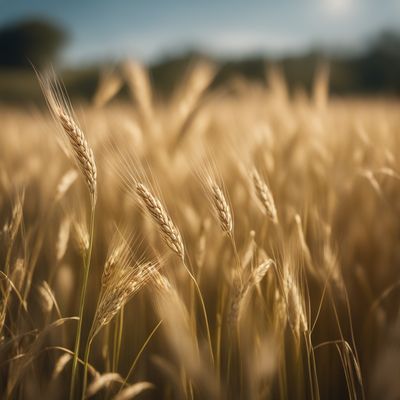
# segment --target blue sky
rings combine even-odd
[[[25,17],[44,17],[57,22],[69,32],[70,40],[62,55],[64,61],[71,64],[101,59],[117,59],[130,56],[146,61],[153,61],[164,55],[178,53],[190,48],[210,51],[216,55],[239,57],[258,52],[267,52],[273,55],[301,51],[315,45],[341,46],[357,49],[377,33],[387,28],[400,28],[400,0],[208,0],[172,0],[168,1],[134,0],[0,0],[0,26]]]

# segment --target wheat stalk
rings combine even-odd
[[[140,260],[136,262],[133,261],[134,255],[131,250],[132,242],[123,238],[119,238],[120,240],[119,245],[115,239],[112,244],[112,250],[107,258],[102,276],[102,287],[99,301],[92,329],[92,336],[94,336],[101,327],[108,324],[112,319],[131,297],[147,284],[148,280],[153,278],[160,266],[160,262],[144,262]]]
[[[106,262],[106,267],[103,274],[102,281],[102,288],[94,319],[89,334],[85,349],[84,364],[85,368],[84,370],[83,395],[86,391],[87,379],[87,371],[91,346],[93,340],[102,327],[110,323],[111,321],[128,301],[152,279],[160,266],[159,262],[133,262],[133,256],[130,250],[130,243],[124,240],[116,252],[111,252],[111,255]]]
[[[102,107],[105,105],[113,98],[117,95],[123,84],[121,77],[117,72],[110,70],[106,70],[101,74],[96,92],[93,98],[93,102],[96,107]]]
[[[228,323],[231,324],[235,323],[239,318],[242,309],[246,299],[249,295],[252,289],[259,284],[273,264],[273,260],[268,258],[259,264],[250,274],[243,284],[242,281],[244,280],[239,276],[234,279],[232,295],[230,310],[228,316]]]
[[[110,285],[106,290],[100,301],[97,311],[95,321],[96,319],[95,327],[93,331],[95,333],[103,326],[107,325],[118,312],[134,294],[138,292],[149,280],[156,266],[150,262],[133,267],[129,267],[129,269],[119,274],[118,280],[115,285]]]
[[[82,174],[85,179],[90,195],[91,208],[90,213],[90,223],[88,244],[84,260],[84,273],[80,292],[79,311],[79,318],[75,341],[74,356],[72,368],[70,394],[70,400],[74,397],[75,384],[82,325],[87,286],[88,281],[93,243],[95,214],[95,210],[97,198],[97,171],[93,153],[87,142],[83,132],[73,118],[73,112],[66,95],[54,75],[45,77],[38,74],[39,82],[49,108],[54,120],[61,126],[64,136],[70,144],[70,149],[74,159]]]

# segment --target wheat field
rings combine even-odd
[[[145,67],[130,61],[113,72],[103,75],[92,103],[69,101],[63,86],[50,75],[37,76],[49,107],[18,108],[4,105],[0,109],[0,258],[1,262],[0,343],[0,398],[11,399],[148,399],[398,399],[400,395],[399,368],[400,352],[399,275],[400,257],[400,117],[398,100],[328,97],[328,76],[323,69],[316,74],[312,93],[288,91],[283,74],[276,67],[267,70],[264,84],[235,79],[224,88],[209,90],[217,68],[204,62],[192,65],[168,100],[154,92]],[[117,95],[123,85],[129,88],[132,101],[123,101]]]

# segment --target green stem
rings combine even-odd
[[[145,349],[147,345],[163,321],[161,319],[149,335],[139,351],[134,360],[130,368],[128,373],[125,378],[124,381],[121,386],[119,391],[119,393],[122,389],[126,384],[138,361],[141,355]]]
[[[210,354],[213,365],[214,363],[214,357],[212,348],[212,344],[210,331],[207,314],[205,305],[201,291],[195,278],[187,266],[184,260],[182,260],[184,266],[193,282],[199,297],[205,322],[207,335]]]
[[[87,385],[87,374],[89,358],[91,346],[94,336],[90,336],[86,346],[84,358],[84,373],[82,393],[82,400],[85,398],[86,389]],[[92,331],[90,334],[91,335]]]
[[[104,338],[103,351],[103,355],[105,355],[105,370],[107,371],[111,371],[111,364],[110,353],[111,353],[109,349],[110,345],[110,325],[108,325],[104,328],[105,330]]]
[[[90,267],[91,256],[93,244],[94,223],[95,211],[95,205],[96,204],[92,203],[90,220],[89,243],[89,247],[86,256],[84,260],[84,274],[80,292],[79,318],[77,330],[75,339],[74,354],[72,369],[70,392],[69,400],[73,400],[74,396],[76,381],[76,373],[78,361],[79,350],[81,337],[83,317],[85,301],[88,280]]]
[[[120,354],[120,350],[122,339],[123,327],[124,307],[122,306],[120,311],[118,314],[114,323],[113,347],[113,354],[112,369],[113,371],[117,371],[118,367]]]
[[[122,342],[122,338],[124,321],[124,306],[122,306],[120,311],[118,325],[118,336],[117,345],[116,364],[116,369],[118,369],[118,365],[119,363],[121,346]]]
[[[118,322],[119,314],[113,321],[112,323],[113,327],[113,340],[112,363],[112,371],[115,372],[116,370],[116,358],[117,348],[118,326]]]

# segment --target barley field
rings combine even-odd
[[[314,399],[400,399],[400,217],[400,108],[396,99],[329,98],[327,73],[323,67],[316,74],[312,94],[300,90],[289,93],[279,68],[269,68],[262,85],[237,78],[223,88],[209,90],[217,68],[203,61],[191,66],[169,99],[162,98],[154,91],[145,67],[131,61],[102,77],[92,102],[68,101],[68,94],[52,74],[37,74],[48,108],[0,106],[0,285],[0,397],[6,399]],[[125,101],[116,95],[124,85],[130,89],[131,101]]]

